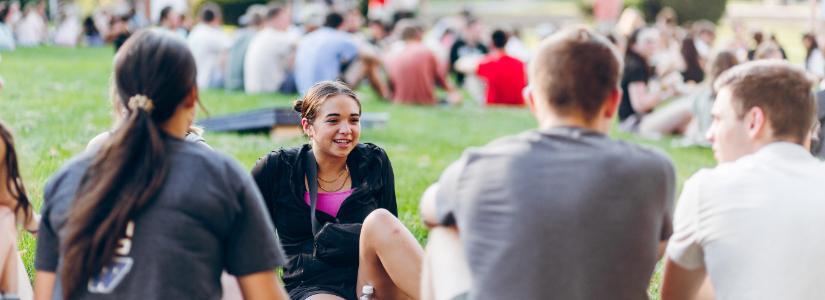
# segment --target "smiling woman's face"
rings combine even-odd
[[[336,95],[328,98],[320,107],[313,123],[304,125],[304,129],[311,140],[312,146],[316,155],[323,155],[340,158],[346,158],[359,141],[361,127],[360,122],[360,109],[358,104],[355,99],[345,95]]]

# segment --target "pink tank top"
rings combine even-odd
[[[348,197],[353,193],[353,189],[337,192],[319,192],[318,196],[316,209],[325,213],[331,216],[336,217],[339,210],[344,200]],[[309,192],[305,192],[305,196],[304,199],[307,205],[310,205],[310,199]]]

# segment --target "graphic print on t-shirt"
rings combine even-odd
[[[134,259],[128,256],[131,249],[132,243],[131,239],[134,232],[134,222],[130,220],[126,227],[125,237],[118,241],[118,247],[116,251],[116,255],[111,263],[103,268],[98,275],[90,278],[87,288],[90,293],[107,294],[112,292],[129,273],[134,263]]]

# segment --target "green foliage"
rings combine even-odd
[[[719,21],[725,12],[727,0],[632,0],[632,5],[640,9],[644,14],[647,21],[651,22],[655,20],[656,16],[663,8],[668,7],[673,8],[676,12],[680,24],[684,24],[700,20],[707,20],[715,23]]]
[[[624,3],[625,7],[633,7],[639,9],[645,16],[646,21],[651,22],[655,21],[656,16],[664,7],[671,7],[676,11],[679,22],[683,24],[699,20],[708,20],[715,23],[719,21],[725,12],[727,0],[626,0]],[[593,14],[593,8],[596,0],[576,0],[576,4],[581,12],[586,16],[591,17]]]
[[[254,4],[265,4],[269,2],[265,0],[211,0],[207,2],[212,2],[220,6],[223,18],[225,24],[230,25],[238,25],[239,19],[243,14],[245,14],[248,7]],[[200,9],[207,1],[203,1],[198,4],[194,13],[199,13]]]
[[[727,2],[727,0],[660,0],[662,7],[671,7],[676,11],[680,23],[687,23],[700,20],[708,20],[715,23],[724,15]]]

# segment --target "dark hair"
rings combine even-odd
[[[204,22],[208,23],[213,21],[220,16],[221,12],[220,11],[220,7],[214,3],[206,3],[203,7],[200,14],[201,18]]]
[[[733,52],[729,51],[721,51],[715,56],[710,65],[709,72],[710,80],[711,84],[724,72],[740,63],[738,58]]]
[[[64,254],[61,278],[64,298],[71,299],[84,288],[89,279],[110,263],[115,254],[118,241],[122,237],[129,221],[137,217],[152,201],[164,182],[168,169],[166,150],[160,125],[171,117],[180,105],[196,87],[196,69],[193,57],[184,41],[171,33],[158,30],[144,30],[137,33],[127,40],[116,56],[114,75],[117,97],[127,111],[126,117],[107,143],[102,146],[82,178],[66,222],[67,235],[61,250]]]
[[[281,14],[284,10],[281,6],[275,6],[273,5],[268,8],[266,16],[267,16],[267,19],[271,19],[276,17]]]
[[[757,48],[764,40],[764,35],[762,32],[756,31],[758,32],[754,32],[752,36]]]
[[[343,17],[340,13],[334,12],[330,12],[325,18],[325,20],[323,26],[332,28],[336,29],[342,25],[343,21]]]
[[[777,60],[763,60],[751,62],[736,66],[725,72],[718,78],[714,84],[715,89],[720,91],[725,88],[730,88],[734,109],[740,118],[744,117],[747,111],[754,107],[760,107],[770,122],[774,137],[778,139],[787,139],[797,143],[802,144],[816,121],[816,104],[812,89],[814,85],[814,81],[804,70],[785,61]]]
[[[686,65],[686,70],[683,72],[684,82],[692,81],[698,83],[704,81],[705,73],[700,62],[700,56],[697,49],[696,50],[694,39],[687,36],[682,42],[681,49],[681,53]]]
[[[649,62],[647,58],[638,53],[633,49],[635,45],[639,42],[640,35],[646,30],[650,30],[650,28],[646,27],[635,29],[632,33],[628,38],[627,43],[625,49],[625,62],[631,59],[636,59],[637,61],[642,63],[642,69],[643,67],[648,73],[652,73],[652,67]]]
[[[361,104],[357,95],[345,84],[339,81],[322,81],[313,85],[300,100],[298,100],[294,103],[293,108],[296,112],[298,112],[301,118],[305,118],[311,123],[314,121],[321,106],[329,97],[340,95],[345,95],[355,100],[359,108],[359,114],[361,109]]]
[[[19,167],[12,132],[0,121],[0,138],[4,144],[6,151],[3,161],[5,169],[4,169],[6,177],[5,187],[11,196],[17,200],[16,206],[14,207],[15,215],[19,216],[21,213],[25,216],[22,224],[27,224],[31,218],[32,208],[31,203],[28,197],[19,171]]]
[[[4,5],[0,6],[0,23],[5,23],[10,10],[7,3],[7,5]]]
[[[622,64],[618,51],[607,39],[591,30],[584,28],[570,28],[559,32],[544,40],[540,45],[533,60],[530,65],[530,80],[534,93],[540,96],[540,101],[547,101],[554,110],[562,114],[579,114],[588,120],[595,118],[610,93],[618,88],[622,70]]]
[[[400,32],[401,39],[405,41],[416,39],[420,37],[422,33],[422,28],[420,24],[416,21],[411,19],[406,19],[408,20],[404,20],[398,24]]]
[[[493,32],[491,36],[493,44],[496,48],[500,49],[504,49],[507,43],[509,38],[508,34],[505,31],[498,29]]]
[[[84,19],[83,24],[84,31],[85,35],[90,36],[100,35],[99,34],[99,32],[96,26],[92,17],[90,16],[89,16]]]
[[[170,14],[171,13],[173,12],[173,8],[170,6],[166,6],[160,11],[159,22],[162,22],[168,18]]]

